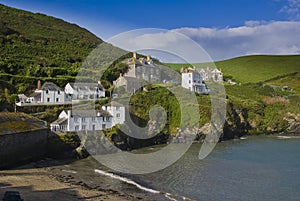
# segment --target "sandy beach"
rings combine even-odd
[[[54,201],[75,201],[79,200],[96,201],[103,201],[107,200],[112,201],[127,201],[146,200],[143,198],[137,197],[113,190],[91,189],[83,183],[79,181],[74,180],[70,174],[63,174],[54,168],[50,167],[30,167],[33,165],[31,165],[9,170],[0,170],[0,199],[2,199],[5,192],[13,190],[14,191],[19,191],[24,201]]]

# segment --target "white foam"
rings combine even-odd
[[[178,201],[174,198],[170,197],[170,195],[171,194],[167,193],[166,192],[165,197],[173,201]]]
[[[71,170],[61,170],[64,172],[75,174],[78,172]]]
[[[106,172],[101,170],[95,169],[94,171],[99,174],[107,176],[112,178],[117,179],[126,183],[131,184],[142,190],[152,193],[157,194],[161,193],[159,192],[161,191],[152,190],[154,189],[147,188],[127,178],[123,177],[120,176],[115,174]]]

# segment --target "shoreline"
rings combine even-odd
[[[51,159],[49,160],[44,160],[16,168],[7,170],[0,170],[0,199],[2,199],[5,192],[8,191],[19,191],[23,200],[36,201],[42,200],[45,201],[63,201],[70,200],[75,201],[79,200],[98,201],[104,200],[119,201],[135,201],[142,200],[153,201],[151,199],[132,195],[111,189],[104,189],[100,187],[92,188],[87,185],[82,181],[74,179],[72,172],[62,171],[57,168],[56,169],[57,161]]]

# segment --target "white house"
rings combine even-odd
[[[223,82],[223,73],[219,70],[216,68],[214,68],[212,69],[208,67],[205,69],[206,68],[202,68],[199,70],[198,71],[202,77],[204,81],[210,81],[219,82]]]
[[[69,83],[65,86],[64,90],[60,89],[58,86],[51,82],[46,82],[41,87],[41,83],[39,80],[37,89],[28,97],[23,94],[18,95],[20,102],[17,103],[17,106],[32,105],[44,105],[67,104],[71,104],[73,100],[98,100],[105,96],[105,91],[100,83]]]
[[[96,83],[68,83],[65,87],[65,92],[68,99],[69,100],[98,100],[101,98],[105,97],[105,91],[100,82]]]
[[[51,131],[58,131],[69,132],[80,131],[89,130],[87,131],[110,129],[115,125],[124,123],[125,119],[125,108],[123,105],[112,102],[110,105],[103,106],[101,110],[74,110],[62,111],[59,116],[57,120],[51,123],[50,126]]]
[[[125,121],[125,107],[121,104],[118,103],[114,101],[111,102],[103,106],[102,107],[103,110],[109,112],[113,116],[112,120],[112,124],[114,125],[119,124],[123,124]]]
[[[58,86],[51,82],[47,82],[45,83],[41,86],[40,82],[39,80],[37,89],[28,97],[23,94],[19,94],[18,96],[20,100],[20,102],[16,104],[19,106],[26,105],[37,105],[42,104],[46,105],[65,104],[66,98],[66,96],[63,90],[58,87]]]
[[[200,73],[194,68],[187,68],[189,69],[184,69],[182,72],[182,87],[183,87],[190,90],[191,91],[201,94],[207,94],[210,92],[206,85],[203,81],[203,79]]]

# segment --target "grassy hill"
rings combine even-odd
[[[223,61],[216,62],[216,66],[223,71],[225,75],[231,76],[236,80],[243,83],[254,83],[261,82],[283,75],[285,75],[296,72],[300,72],[300,55],[284,56],[272,56],[261,55],[257,56],[249,56],[241,57]]]
[[[280,76],[287,75],[296,72],[300,72],[300,55],[282,56],[254,55],[256,56],[248,56],[240,57],[222,61],[215,62],[216,67],[222,71],[226,77],[231,77],[235,80],[242,83],[254,83],[263,82],[270,79]],[[166,64],[169,66],[178,71],[179,71],[181,67],[185,67],[190,65],[184,64]],[[195,66],[200,67],[212,66],[212,63],[206,63],[202,64],[195,64]]]
[[[56,18],[37,13],[33,13],[8,7],[0,4],[0,58],[0,109],[14,102],[16,96],[11,94],[24,93],[36,87],[37,80],[56,82],[59,86],[63,86],[66,82],[74,80],[82,63],[92,50],[104,41],[98,38],[87,30],[75,25]]]

